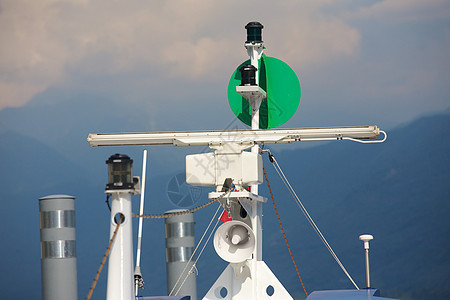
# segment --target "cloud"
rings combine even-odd
[[[407,116],[413,116],[423,110],[432,110],[448,106],[448,96],[450,83],[448,51],[450,46],[450,4],[445,0],[420,1],[378,0],[357,1],[347,0],[336,1],[328,0],[306,1],[293,0],[265,1],[250,0],[246,1],[160,0],[94,0],[26,0],[0,1],[1,10],[0,17],[0,108],[24,105],[38,93],[53,87],[94,91],[135,102],[144,100],[153,113],[179,108],[180,99],[200,102],[209,99],[212,90],[225,91],[229,76],[240,63],[248,58],[243,45],[245,38],[245,24],[250,21],[259,21],[264,25],[263,34],[267,55],[285,60],[299,75],[304,93],[302,106],[317,110],[303,110],[302,118],[322,115],[325,108],[334,111],[343,107],[352,107],[352,113],[358,110],[379,115],[382,108],[390,111],[391,118],[397,122],[399,113],[404,117],[403,107],[413,107]],[[367,100],[377,104],[377,110],[365,108]]]
[[[98,82],[117,75],[156,77],[162,83],[168,78],[179,78],[192,81],[205,80],[212,82],[225,79],[229,74],[221,75],[220,69],[230,71],[247,57],[242,43],[245,38],[244,26],[249,21],[258,20],[265,24],[264,33],[270,41],[270,54],[285,59],[292,65],[307,66],[353,54],[358,48],[359,32],[335,16],[330,16],[322,12],[322,8],[327,5],[327,1],[306,2],[289,0],[276,2],[266,1],[226,1],[176,0],[172,1],[50,0],[32,0],[1,1],[2,11],[0,15],[0,86],[4,92],[0,101],[0,109],[7,106],[22,106],[35,94],[53,85],[89,84],[81,78],[96,77]]]
[[[353,18],[364,19],[375,19],[384,22],[401,24],[402,23],[416,22],[431,21],[435,21],[441,19],[448,19],[450,16],[450,6],[447,0],[430,0],[426,1],[418,0],[410,0],[406,1],[398,0],[385,1],[385,0],[376,2],[371,7],[362,7],[354,12],[350,12]]]
[[[47,29],[47,22],[52,19],[52,12],[45,12],[45,8],[52,1],[41,1],[44,3],[32,2],[22,5],[18,5],[22,1],[7,1],[1,3],[2,11],[0,17],[0,26],[1,30],[0,39],[0,85],[2,93],[1,100],[1,107],[6,106],[19,106],[25,103],[31,96],[47,87],[50,82],[55,82],[62,74],[62,65],[67,56],[63,50],[49,35]]]

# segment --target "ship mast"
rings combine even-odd
[[[218,299],[293,299],[290,295],[265,263],[262,254],[262,204],[268,200],[258,194],[258,185],[263,182],[263,165],[259,145],[274,144],[282,144],[303,141],[351,140],[365,143],[382,142],[387,138],[378,141],[377,136],[383,132],[376,126],[314,128],[271,129],[288,120],[296,110],[300,99],[300,86],[295,74],[285,63],[281,64],[279,60],[266,58],[265,66],[263,60],[262,24],[252,21],[247,26],[247,39],[244,45],[249,56],[249,61],[239,66],[235,73],[241,80],[234,86],[230,82],[232,97],[238,97],[238,108],[243,110],[238,116],[244,123],[246,113],[250,114],[248,122],[252,130],[130,133],[89,134],[88,141],[91,146],[121,146],[142,145],[209,146],[213,152],[190,155],[186,156],[186,183],[196,186],[212,186],[216,189],[208,195],[210,199],[217,199],[228,213],[232,220],[221,225],[214,236],[214,246],[219,256],[230,263],[210,289],[204,298],[209,300]],[[133,192],[131,185],[129,189],[111,188],[110,192],[113,196],[113,205],[111,213],[111,232],[115,229],[118,217],[124,216],[124,227],[120,234],[119,242],[114,243],[109,263],[111,270],[120,270],[121,278],[109,272],[107,300],[133,299],[133,282],[131,240],[131,212],[129,206],[129,197]],[[273,101],[286,90],[283,84],[290,81],[282,76],[281,88],[276,92],[277,84],[272,84],[270,88],[265,82],[271,80],[268,71],[275,71],[279,67],[283,68],[281,74],[291,74],[291,81],[299,88],[282,99],[280,103],[286,99],[296,102],[285,109],[282,119],[278,119],[269,105],[278,105]],[[233,184],[235,188],[224,197],[224,193]],[[244,112],[246,102],[251,111]],[[260,109],[263,102],[266,106],[264,112]]]

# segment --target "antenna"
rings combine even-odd
[[[365,262],[366,280],[366,286],[369,290],[370,286],[370,277],[369,258],[369,241],[373,239],[373,236],[368,234],[367,234],[359,236],[359,239],[364,242],[365,256]]]
[[[143,281],[140,267],[141,247],[143,226],[143,218],[141,217],[139,218],[138,233],[137,253],[136,256],[136,265],[134,274],[135,286],[135,296],[137,297],[139,294],[139,288],[143,288]],[[143,155],[142,180],[141,196],[140,201],[140,215],[143,215],[144,206],[144,202],[146,174],[147,150],[143,150]]]

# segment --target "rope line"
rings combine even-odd
[[[269,152],[269,159],[288,190],[295,200],[300,209],[310,224],[313,229],[319,237],[322,242],[335,260],[345,274],[358,291],[359,288],[345,268],[323,235],[308,212],[290,184],[288,180],[284,174],[274,156]]]
[[[176,282],[173,287],[168,296],[172,296],[173,293],[176,287],[181,279],[189,264],[193,258],[207,232],[208,232],[210,227],[221,207],[221,205],[219,205],[209,224],[205,230],[201,238],[193,252],[188,261],[182,272],[180,274]],[[185,276],[188,277],[190,273],[189,273]],[[182,282],[184,283],[184,282],[186,279]]]
[[[156,219],[165,218],[169,218],[171,217],[183,215],[197,211],[210,205],[226,196],[234,187],[234,185],[231,186],[231,187],[224,192],[218,197],[200,206],[193,208],[189,210],[167,214],[150,215],[142,214],[136,214],[132,213],[132,216],[138,218]]]
[[[263,170],[264,174],[267,184],[272,200],[279,224],[282,232],[290,255],[300,281],[304,291],[306,295],[306,297],[308,297],[308,293],[307,292],[300,274],[296,263],[294,258],[289,244],[283,227],[282,224],[274,199],[273,195],[268,178],[268,177],[265,169],[263,165]]]
[[[114,241],[116,237],[118,230],[120,226],[123,221],[123,216],[122,214],[117,223],[117,224],[116,228],[110,241],[101,263],[96,275],[87,297],[86,296],[86,300],[90,300],[99,278],[101,272],[111,249],[112,244]]]

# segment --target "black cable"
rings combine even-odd
[[[106,199],[106,201],[105,201],[108,207],[109,211],[111,211],[111,207],[109,201],[110,194],[107,194]]]

